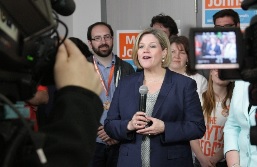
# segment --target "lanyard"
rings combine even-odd
[[[100,79],[106,93],[107,98],[108,96],[110,87],[114,72],[114,65],[113,63],[109,74],[109,75],[107,88],[104,82],[103,77],[101,74],[99,69],[97,65],[94,57],[93,56],[94,65],[97,72],[100,76]]]

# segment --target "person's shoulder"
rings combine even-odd
[[[124,65],[122,66],[128,66],[133,68],[133,66],[129,63],[123,60],[120,62]]]
[[[171,80],[170,80],[172,83],[183,87],[186,86],[193,84],[197,85],[196,84],[196,81],[193,79],[189,77],[173,71],[169,70],[166,71],[168,71],[168,75],[171,76]]]
[[[248,99],[248,98],[244,98],[249,96],[248,90],[249,92],[249,87],[250,83],[245,81],[240,80],[236,80],[238,81],[235,81],[235,85],[233,91],[232,99],[237,99],[237,100],[245,102],[245,100]],[[248,104],[248,100],[247,101]]]
[[[206,78],[204,76],[198,73],[194,74],[193,76],[200,78]]]
[[[132,66],[133,65],[128,62],[127,61],[123,60],[116,55],[115,54],[116,59],[116,63],[117,65],[122,67],[124,69],[130,71],[130,73],[134,73],[135,71],[134,67]]]
[[[249,82],[241,80],[237,80],[236,82],[235,80],[235,88],[233,89],[238,89],[247,88],[247,90],[250,84]]]
[[[141,74],[141,72],[136,72],[134,73],[133,73],[129,75],[124,76],[122,79],[131,80],[138,79]]]
[[[93,55],[92,55],[88,57],[87,56],[87,60],[92,63],[93,63]]]
[[[118,61],[122,62],[120,63],[127,66],[131,66],[132,68],[132,65],[126,61],[120,58],[116,55],[117,62]]]
[[[207,82],[207,79],[202,75],[198,73],[195,74],[190,76],[192,79],[199,80],[206,80]]]
[[[185,80],[189,80],[187,79],[192,80],[191,78],[182,74],[172,71],[168,69],[167,71],[169,76],[170,74],[172,77],[173,78]]]
[[[251,84],[249,82],[241,80],[237,80],[236,79],[235,84],[247,85]]]
[[[132,73],[128,75],[123,76],[120,80],[119,84],[117,85],[122,85],[126,87],[130,85],[134,85],[138,80],[140,76],[140,73],[138,72],[134,72],[136,73]]]

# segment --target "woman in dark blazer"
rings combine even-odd
[[[171,62],[170,45],[167,36],[160,30],[149,28],[140,33],[137,38],[134,46],[132,56],[136,66],[144,70],[121,80],[119,85],[116,89],[104,126],[105,130],[109,136],[120,141],[121,145],[119,154],[118,167],[167,167],[193,167],[192,154],[189,141],[200,138],[204,135],[205,127],[204,119],[198,95],[196,91],[196,82],[192,79],[171,71],[167,68]],[[146,104],[146,112],[139,111],[139,103],[140,96],[139,89],[143,84],[148,88]]]

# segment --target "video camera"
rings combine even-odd
[[[55,57],[59,46],[66,38],[68,33],[68,27],[58,18],[58,14],[65,16],[71,15],[75,9],[75,4],[73,0],[0,0],[0,86],[0,166],[7,167],[16,166],[20,166],[18,159],[23,159],[26,154],[31,150],[36,151],[42,164],[46,163],[42,147],[44,140],[44,135],[40,133],[36,133],[32,131],[32,124],[24,118],[12,102],[28,100],[33,97],[39,84],[44,85],[54,84],[53,69],[55,61]],[[4,112],[4,107],[6,104],[18,115],[19,119],[6,119]],[[66,31],[61,40],[57,29],[60,23],[65,27]]]
[[[20,100],[26,100],[32,97],[36,90],[36,86],[39,84],[49,84],[54,82],[52,73],[56,53],[61,40],[57,31],[57,28],[60,22],[66,29],[66,33],[63,38],[66,38],[68,31],[66,26],[58,17],[57,13],[66,16],[72,14],[75,9],[75,3],[71,0],[18,0],[20,1],[12,0],[0,0],[0,80],[0,92],[13,101]]]
[[[219,78],[223,80],[242,80],[250,82],[249,91],[248,89],[249,97],[249,108],[253,105],[257,105],[257,15],[251,18],[250,24],[245,30],[243,34],[239,28],[191,28],[189,37],[190,43],[190,54],[191,58],[190,62],[193,68],[198,70],[201,69],[218,69],[219,73]],[[241,5],[242,9],[247,10],[250,8],[257,9],[257,0],[244,0]],[[257,145],[257,126],[252,126],[250,129],[250,141],[252,145]],[[257,122],[257,110],[255,117]],[[211,48],[206,45],[213,46]],[[219,45],[216,47],[214,46]]]
[[[240,28],[190,28],[190,54],[192,57],[191,62],[190,62],[195,69],[219,69],[219,78],[223,80],[243,80],[251,82],[257,82],[257,20],[257,16],[254,16],[251,20],[250,26],[246,28],[244,33],[241,32]],[[209,44],[218,45],[214,48],[210,48]],[[224,47],[219,47],[222,45]]]

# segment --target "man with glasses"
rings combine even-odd
[[[238,13],[231,9],[224,9],[219,11],[213,15],[213,20],[214,26],[215,28],[222,27],[226,28],[231,27],[240,27],[240,21]]]
[[[101,80],[102,85],[104,89],[100,96],[103,103],[103,108],[104,110],[100,120],[98,131],[97,133],[96,146],[91,165],[93,167],[116,167],[118,158],[119,150],[119,142],[109,137],[104,130],[103,124],[106,118],[115,89],[118,85],[120,79],[124,76],[131,74],[135,72],[133,67],[128,63],[122,60],[116,55],[113,54],[113,32],[112,28],[109,24],[102,22],[97,22],[88,27],[87,36],[88,41],[89,45],[94,52],[94,55],[88,57],[88,61],[93,63],[96,70]]]
[[[240,27],[240,19],[238,13],[231,9],[224,9],[219,11],[213,15],[213,19],[214,27],[217,28],[223,28],[236,27]],[[203,75],[208,79],[209,77],[209,70],[200,70],[199,73]]]

